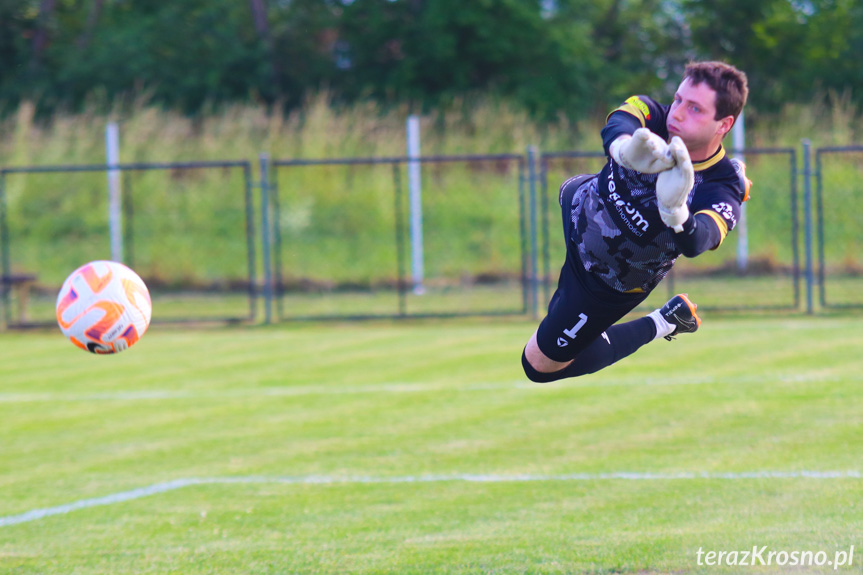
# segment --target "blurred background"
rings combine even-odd
[[[559,182],[576,173],[599,171],[602,161],[599,131],[608,112],[635,92],[668,101],[690,59],[724,59],[748,73],[751,92],[745,115],[745,157],[755,186],[744,233],[733,234],[719,252],[681,264],[658,298],[676,288],[703,284],[706,307],[739,307],[740,289],[753,294],[749,307],[799,309],[860,305],[863,152],[859,149],[863,92],[863,4],[850,0],[572,0],[507,0],[468,2],[449,0],[0,0],[0,146],[4,321],[8,326],[52,321],[55,291],[68,273],[90,259],[124,259],[154,290],[155,320],[247,320],[325,317],[536,313],[549,297],[562,255],[556,200]],[[111,224],[105,129],[118,125],[119,229]],[[408,161],[406,120],[416,116],[420,147]],[[121,258],[111,249],[115,234],[122,234]]]
[[[807,104],[828,94],[859,100],[863,72],[856,60],[863,48],[863,6],[851,0],[724,0],[717,2],[686,0],[503,0],[464,3],[456,0],[181,0],[168,3],[152,0],[4,0],[0,5],[0,100],[7,115],[25,101],[34,103],[40,115],[137,98],[200,117],[215,111],[214,105],[243,103],[266,104],[288,111],[300,108],[309,96],[324,91],[337,104],[367,102],[431,112],[470,96],[499,97],[547,122],[564,115],[576,121],[600,112],[632,93],[670,94],[686,61],[693,58],[724,59],[746,71],[752,84],[750,111],[770,115],[793,103]]]

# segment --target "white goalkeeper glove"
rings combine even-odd
[[[668,152],[668,145],[663,139],[646,128],[639,128],[631,136],[619,136],[609,147],[609,154],[613,160],[628,169],[647,174],[656,174],[673,167],[674,161]]]
[[[687,203],[688,196],[694,185],[694,171],[688,151],[680,137],[674,136],[668,147],[670,153],[674,161],[674,166],[670,169],[659,173],[656,184],[656,193],[659,211],[662,221],[676,232],[682,232],[683,224],[688,218],[690,213]]]

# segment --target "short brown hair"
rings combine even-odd
[[[708,61],[706,62],[691,62],[686,66],[683,78],[689,78],[694,85],[706,82],[716,93],[716,121],[727,116],[733,116],[736,121],[748,98],[748,82],[746,74],[733,66],[719,61]]]

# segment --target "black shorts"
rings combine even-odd
[[[569,179],[561,186],[559,199],[561,206],[564,235],[567,247],[566,258],[561,270],[557,289],[550,300],[547,316],[541,322],[537,332],[537,342],[540,350],[552,360],[562,362],[572,360],[604,332],[646,299],[648,293],[622,293],[611,288],[585,269],[570,239],[572,232],[572,200],[578,189],[596,175],[584,175]]]

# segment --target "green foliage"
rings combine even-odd
[[[863,48],[863,6],[857,0],[729,0],[721,3],[696,0],[511,0],[464,2],[456,0],[293,0],[289,2],[214,0],[152,1],[59,0],[51,2],[0,0],[0,113],[10,111],[22,100],[37,101],[41,115],[60,108],[80,109],[90,94],[100,94],[106,102],[144,90],[155,102],[193,114],[214,103],[261,101],[291,110],[300,106],[309,93],[326,89],[337,102],[350,103],[369,98],[386,105],[406,105],[416,111],[428,111],[478,93],[506,97],[545,122],[563,114],[575,119],[602,109],[632,93],[664,94],[673,89],[683,65],[692,57],[730,60],[750,75],[753,108],[775,113],[787,102],[808,102],[819,91],[851,92],[858,103],[863,85],[863,70],[856,61]],[[267,9],[256,18],[255,6]]]
[[[94,85],[111,95],[122,94],[133,87],[151,91],[154,98],[189,111],[197,110],[205,100],[220,102],[248,98],[249,92],[265,80],[258,46],[248,12],[243,5],[227,0],[199,0],[179,3],[144,2],[128,3],[111,3],[90,43],[83,51],[63,49],[62,44],[72,43],[77,35],[74,30],[64,29],[65,37],[50,51],[51,65],[59,74],[50,81],[57,89],[59,98],[69,98],[74,103],[81,102]]]
[[[853,0],[816,0],[805,2],[790,2],[786,0],[735,0],[723,2],[704,2],[697,0],[682,0],[692,28],[693,44],[700,55],[727,60],[746,71],[750,78],[751,100],[764,112],[774,112],[787,103],[806,101],[823,91],[858,91],[856,102],[860,101],[859,91],[863,84],[863,71],[857,63],[858,55],[863,47],[863,4]]]

